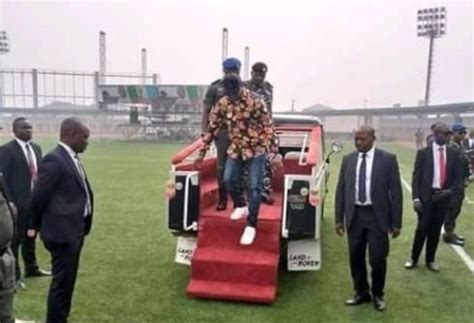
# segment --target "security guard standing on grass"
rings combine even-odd
[[[463,146],[463,142],[467,133],[466,127],[461,124],[454,124],[452,127],[453,136],[449,145],[459,153],[461,160],[462,178],[456,191],[453,192],[453,196],[451,200],[449,208],[444,224],[445,233],[443,235],[443,240],[447,243],[462,246],[465,244],[464,237],[455,233],[456,221],[457,218],[461,212],[463,201],[465,197],[465,188],[467,187],[470,173],[469,166],[470,161]]]
[[[13,315],[13,307],[15,291],[15,259],[10,246],[14,236],[15,220],[16,210],[12,204],[7,199],[4,189],[2,172],[0,174],[0,323],[33,323],[33,321],[26,321],[15,319]]]
[[[14,219],[9,205],[4,195],[5,195],[2,184],[2,175],[0,172],[0,323],[6,323],[15,322],[13,315],[13,302],[15,290],[15,260],[10,245],[13,239],[14,233]]]

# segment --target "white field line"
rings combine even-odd
[[[466,203],[470,204],[474,204],[474,201],[470,199],[467,197],[465,197],[465,199]]]
[[[474,273],[474,260],[470,258],[470,257],[462,247],[456,245],[450,244],[450,245],[463,261],[471,272]],[[402,176],[401,179],[403,185],[410,194],[411,194],[412,190],[411,191],[411,186]],[[474,201],[472,201],[466,198],[466,201],[470,204],[474,204]],[[444,233],[444,228],[443,226],[442,233]]]

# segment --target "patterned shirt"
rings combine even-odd
[[[221,98],[212,109],[209,118],[209,124],[202,136],[203,141],[205,145],[200,151],[200,155],[204,156],[211,143],[221,128],[225,128],[228,130],[231,142],[227,152],[230,157],[235,159],[240,157],[244,160],[269,152],[277,152],[277,139],[274,133],[271,117],[267,110],[265,103],[248,89],[243,88],[241,98],[236,102],[231,101],[227,95]]]

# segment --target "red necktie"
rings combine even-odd
[[[446,162],[444,154],[444,147],[440,147],[439,150],[439,158],[440,176],[440,188],[443,189],[446,181]]]

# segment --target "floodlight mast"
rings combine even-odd
[[[446,20],[447,12],[445,7],[438,7],[436,8],[419,9],[417,13],[417,36],[427,38],[429,39],[429,49],[428,58],[427,75],[425,89],[425,98],[424,102],[425,106],[429,106],[431,89],[431,78],[433,66],[434,39],[443,37],[446,33]]]

